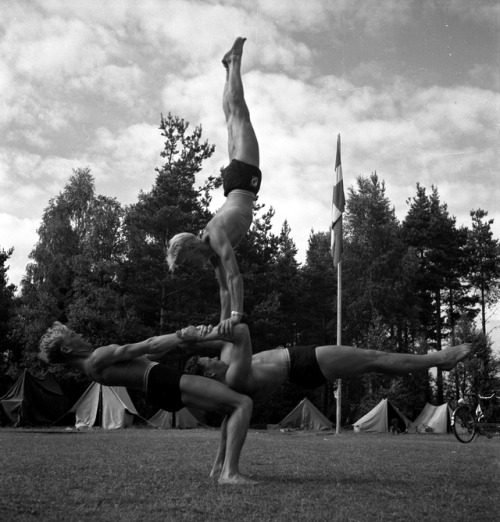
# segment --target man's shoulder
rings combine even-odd
[[[98,347],[93,350],[92,355],[97,355],[100,353],[101,353],[116,349],[117,348],[121,345],[118,344],[112,344],[108,345],[103,345]]]

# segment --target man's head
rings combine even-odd
[[[196,267],[201,266],[205,263],[206,257],[202,251],[203,242],[193,234],[187,233],[181,233],[176,235],[170,240],[167,252],[167,262],[169,267],[172,272],[178,267],[182,265],[187,265]]]
[[[73,331],[61,323],[56,321],[46,332],[41,339],[39,346],[40,350],[38,355],[40,359],[48,363],[63,363],[67,362],[67,355],[72,352],[77,351],[85,351],[90,349],[90,344]]]
[[[184,373],[190,375],[198,375],[214,379],[224,383],[226,373],[228,369],[228,365],[222,361],[220,361],[218,357],[211,358],[207,357],[193,356],[187,362],[184,369]]]

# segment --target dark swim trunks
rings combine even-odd
[[[147,400],[155,406],[167,411],[172,412],[178,411],[184,407],[181,398],[180,384],[181,374],[163,364],[156,364],[149,372],[147,388]]]
[[[327,380],[320,369],[315,352],[316,345],[310,346],[294,346],[287,348],[290,356],[290,364],[289,381],[303,388],[310,389],[316,388],[324,384]]]
[[[249,191],[256,195],[260,189],[262,174],[259,168],[241,161],[233,159],[229,165],[222,172],[224,195],[227,197],[230,192],[237,189]]]

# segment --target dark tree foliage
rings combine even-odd
[[[330,247],[330,237],[329,233],[311,231],[309,238],[305,264],[302,270],[302,286],[304,290],[298,300],[300,311],[298,315],[298,344],[304,345],[313,344],[323,345],[336,343],[336,293],[337,287]]]
[[[198,233],[213,215],[209,208],[213,190],[221,186],[220,176],[209,176],[204,186],[196,188],[196,177],[215,148],[202,139],[201,126],[188,133],[188,122],[170,115],[161,118],[160,129],[165,141],[161,156],[164,161],[149,192],[140,192],[137,202],[124,210],[116,200],[95,194],[94,181],[88,168],[76,170],[61,193],[51,200],[45,210],[19,297],[14,297],[14,287],[6,282],[6,264],[13,250],[0,250],[0,341],[3,349],[0,370],[14,378],[25,367],[40,375],[48,369],[36,356],[40,336],[55,319],[66,323],[97,345],[131,342],[161,333],[170,332],[188,324],[217,324],[220,316],[219,290],[212,267],[190,273],[182,269],[169,274],[165,259],[167,241],[178,232]],[[426,402],[441,401],[497,385],[498,361],[492,356],[490,339],[474,330],[473,320],[480,307],[483,333],[486,329],[486,310],[498,300],[499,248],[485,210],[472,211],[472,230],[458,229],[434,187],[430,196],[419,184],[404,222],[400,224],[385,193],[385,185],[376,174],[357,178],[355,188],[349,188],[344,223],[344,254],[342,260],[342,344],[395,352],[426,353],[428,349],[440,349],[448,336],[451,343],[473,340],[475,356],[448,374],[445,382],[438,371],[437,395],[430,371],[398,378],[372,374],[342,381],[342,424],[350,423],[386,396],[409,418],[414,418]],[[311,231],[305,265],[299,265],[290,227],[285,220],[278,235],[273,233],[274,208],[255,204],[253,225],[235,252],[244,283],[244,321],[249,324],[254,352],[292,344],[335,345],[337,325],[337,272],[332,263],[329,233]],[[255,404],[253,424],[277,423],[306,395],[331,418],[335,417],[334,383],[308,393],[288,383],[270,397]],[[88,383],[74,371],[54,366],[52,370],[69,396],[75,400]],[[168,363],[182,369],[186,356],[169,356]]]
[[[417,184],[417,195],[408,201],[410,207],[403,225],[403,236],[407,245],[413,248],[419,262],[416,285],[416,292],[420,302],[420,321],[422,328],[420,335],[427,339],[431,348],[441,350],[443,346],[443,339],[449,334],[452,325],[446,323],[447,316],[452,324],[456,316],[456,307],[463,308],[466,304],[460,299],[464,294],[461,287],[461,280],[464,273],[464,250],[466,234],[463,230],[457,231],[454,218],[449,216],[446,204],[441,204],[436,186],[432,188],[432,194],[427,196],[425,188]],[[442,371],[437,371],[438,401],[443,402]]]
[[[24,347],[23,359],[20,363],[36,374],[44,373],[48,368],[37,358],[38,345],[41,335],[56,320],[63,322],[96,345],[123,341],[129,331],[136,332],[138,324],[121,290],[120,283],[124,252],[124,245],[121,227],[123,214],[120,204],[114,199],[95,195],[93,178],[88,169],[80,169],[75,172],[62,192],[50,202],[44,213],[39,231],[39,240],[30,256],[33,261],[28,267],[22,286],[19,310],[14,321],[14,336]],[[82,380],[75,371],[55,367],[51,368],[62,383],[75,382],[80,385]]]
[[[491,227],[494,221],[493,219],[486,220],[488,213],[480,209],[470,211],[472,222],[472,228],[468,231],[466,256],[469,272],[468,279],[480,306],[480,312],[482,331],[486,336],[486,312],[489,306],[493,305],[500,299],[500,246],[498,240],[494,239]]]
[[[271,233],[271,222],[274,212],[272,208],[255,222],[241,248],[238,249],[238,258],[243,275],[245,290],[245,320],[251,325],[254,351],[273,348],[279,345],[294,344],[296,340],[296,315],[297,297],[300,292],[300,283],[299,266],[295,258],[297,251],[290,234],[290,229],[287,222],[283,224],[280,235],[276,236]]]
[[[278,239],[272,232],[272,219],[275,215],[272,207],[256,219],[255,213],[262,210],[264,206],[257,206],[254,214],[254,221],[249,231],[236,250],[236,256],[239,268],[243,278],[244,288],[244,315],[243,319],[249,326],[252,332],[252,341],[254,353],[260,351],[271,348],[278,344],[280,297],[278,288],[274,288],[270,282],[275,272],[275,265],[278,247]]]
[[[377,318],[381,319],[388,335],[395,337],[400,350],[407,349],[403,344],[403,333],[415,305],[411,291],[412,282],[410,272],[411,263],[407,256],[407,250],[402,240],[400,226],[385,194],[385,185],[374,172],[369,178],[357,177],[357,191],[350,187],[345,220],[345,252],[343,266],[343,286],[348,297],[345,301],[345,341],[358,345],[367,334]]]
[[[11,364],[18,353],[11,332],[12,327],[11,323],[15,309],[15,297],[16,285],[8,283],[7,273],[9,268],[6,264],[14,251],[13,247],[7,250],[0,248],[0,397],[5,393],[11,382],[8,376],[8,371]]]
[[[195,274],[188,274],[181,269],[174,275],[169,273],[165,260],[166,249],[170,238],[181,232],[199,233],[212,216],[208,209],[210,201],[209,190],[220,185],[220,181],[211,175],[203,188],[194,188],[195,176],[202,168],[202,162],[213,154],[214,146],[201,141],[202,127],[196,127],[190,135],[187,131],[189,123],[168,113],[167,118],[161,117],[160,129],[165,140],[161,157],[165,159],[164,167],[158,168],[155,183],[149,193],[139,193],[138,202],[127,208],[125,220],[125,232],[127,239],[127,262],[124,282],[142,322],[154,332],[166,332],[188,323],[201,321],[202,317],[213,314],[218,301],[216,284],[213,280],[213,272],[207,271]]]
[[[296,259],[297,249],[291,235],[291,230],[286,220],[283,224],[278,240],[278,248],[274,266],[275,275],[272,281],[274,289],[280,292],[280,314],[279,323],[281,327],[281,332],[279,336],[280,344],[298,344],[298,311],[299,313],[298,302],[299,298],[302,294],[302,287],[299,272],[299,265]]]
[[[445,398],[454,404],[461,398],[477,400],[477,394],[483,394],[498,391],[500,384],[499,372],[500,368],[500,359],[493,354],[491,340],[475,327],[473,320],[467,315],[463,315],[457,323],[456,334],[456,343],[471,342],[473,346],[473,355],[447,374],[445,385]]]

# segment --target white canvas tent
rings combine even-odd
[[[275,426],[278,429],[289,428],[311,430],[316,430],[333,429],[333,424],[305,397],[279,424]]]
[[[436,406],[426,403],[425,407],[415,421],[409,426],[409,431],[413,433],[427,433],[446,434],[449,430],[452,411],[451,407],[446,403],[439,406]]]
[[[387,399],[383,399],[369,412],[353,424],[355,433],[363,432],[372,433],[388,433],[392,420],[396,419],[401,433],[405,432],[410,424],[410,421],[393,406]]]
[[[182,429],[205,428],[208,427],[200,419],[202,418],[203,414],[197,411],[191,410],[185,407],[174,414],[161,409],[148,420],[149,423],[161,429],[171,429],[175,428]]]
[[[109,387],[93,382],[87,389],[70,411],[75,413],[76,417],[75,425],[77,429],[87,428],[91,428],[96,424],[105,429],[117,429],[129,427],[133,424],[134,415],[139,416],[137,411],[131,400],[126,388],[122,387]],[[98,410],[101,415],[97,418]]]

